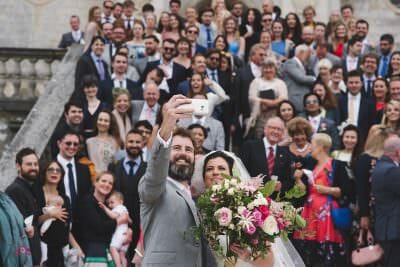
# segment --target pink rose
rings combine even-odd
[[[253,215],[255,224],[257,226],[261,226],[263,222],[263,216],[261,212],[256,209],[257,210],[253,211]]]
[[[257,245],[259,243],[258,239],[252,239],[251,242],[253,245]]]
[[[228,208],[224,207],[219,209],[214,213],[214,215],[217,219],[219,224],[222,226],[228,226],[230,223],[232,219],[232,211]]]
[[[249,223],[245,226],[244,230],[245,232],[246,233],[250,235],[253,235],[256,231],[256,227],[253,225],[255,224]]]

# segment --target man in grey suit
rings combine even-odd
[[[302,101],[305,94],[307,94],[310,90],[311,86],[316,80],[314,76],[306,75],[306,70],[304,65],[308,60],[310,56],[311,52],[309,46],[302,44],[297,46],[295,50],[295,56],[284,63],[281,67],[281,75],[287,86],[288,90],[288,95],[289,99],[294,105],[297,111],[299,112],[303,111],[303,105]]]
[[[144,236],[144,247],[145,253],[141,266],[156,266],[197,267],[206,266],[202,251],[203,245],[194,236],[192,229],[200,223],[197,211],[190,192],[189,185],[194,168],[194,145],[189,133],[183,129],[175,130],[177,119],[190,118],[192,110],[179,109],[179,105],[191,103],[181,95],[174,95],[164,106],[163,121],[152,149],[152,156],[149,160],[147,171],[139,183],[139,194],[141,202],[141,219]]]
[[[328,45],[326,41],[325,40],[321,40],[316,43],[315,50],[315,54],[311,55],[307,65],[308,73],[313,73],[316,77],[319,73],[318,66],[318,64],[322,59],[328,59],[332,64],[332,66],[340,66],[341,64],[341,59],[333,54],[328,52]]]
[[[80,31],[80,20],[78,16],[73,14],[70,18],[70,20],[71,32],[64,33],[58,46],[58,48],[66,48],[70,46],[75,43],[82,43],[80,42],[84,40],[84,33]]]
[[[146,54],[146,57],[138,59],[134,59],[134,60],[129,63],[138,69],[139,72],[141,76],[142,75],[145,69],[148,62],[150,62],[160,60],[161,57],[159,51],[159,42],[158,38],[154,35],[149,35],[144,38],[144,42]]]
[[[222,123],[218,120],[217,120],[212,117],[206,116],[200,117],[194,116],[191,118],[183,119],[178,121],[178,126],[182,127],[187,128],[192,124],[199,124],[203,126],[207,131],[207,137],[204,142],[203,147],[209,151],[218,150],[224,150],[225,146],[225,135]]]
[[[116,24],[113,29],[111,43],[105,45],[103,54],[102,56],[105,62],[108,64],[110,73],[112,73],[111,65],[113,57],[116,53],[119,47],[125,42],[126,38],[125,30],[122,25]]]
[[[143,96],[144,100],[134,100],[130,103],[132,103],[132,123],[134,124],[140,120],[146,120],[150,122],[154,126],[156,121],[157,115],[160,109],[160,105],[158,103],[160,96],[160,91],[157,84],[151,81],[147,81],[144,87]]]

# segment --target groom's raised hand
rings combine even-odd
[[[179,106],[186,104],[191,104],[191,99],[188,98],[182,95],[174,95],[169,101],[164,104],[162,110],[163,120],[160,129],[159,134],[162,139],[166,141],[170,138],[172,133],[176,126],[177,120],[184,118],[190,118],[193,113],[193,109],[179,108]]]

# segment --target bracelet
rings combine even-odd
[[[140,258],[143,258],[144,256],[139,250],[135,248],[135,250],[134,250]]]

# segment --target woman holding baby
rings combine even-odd
[[[65,194],[64,184],[61,182],[64,175],[64,171],[61,165],[56,161],[51,161],[43,167],[40,179],[38,184],[35,188],[36,199],[42,213],[39,217],[40,233],[42,244],[42,262],[44,262],[46,266],[63,267],[64,265],[63,248],[69,244],[78,251],[79,254],[83,255],[82,251],[72,234],[70,232],[69,200]]]

